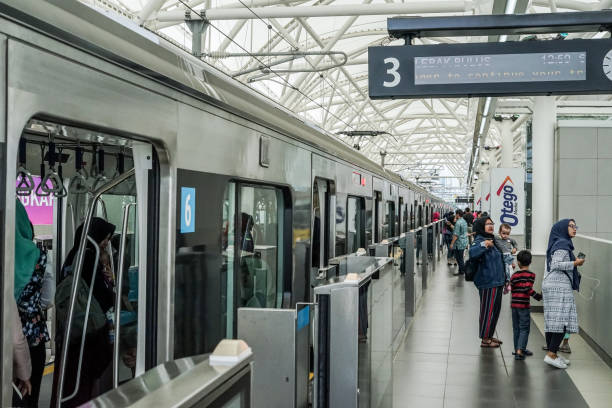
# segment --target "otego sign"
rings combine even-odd
[[[506,223],[512,227],[512,234],[517,235],[523,235],[525,232],[525,210],[524,175],[524,169],[520,168],[497,168],[491,170],[491,214],[492,218],[496,224]]]
[[[514,192],[515,190],[514,183],[509,175],[507,176],[500,186],[496,192],[497,196],[501,196],[503,191],[503,206],[501,209],[502,214],[500,218],[500,223],[506,223],[513,227],[518,225],[517,208],[516,202],[518,197]]]

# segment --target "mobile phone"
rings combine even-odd
[[[13,388],[20,400],[23,400],[23,396],[18,387],[13,381],[12,384]]]
[[[583,259],[583,261],[586,257],[586,255],[584,253],[580,252],[579,253],[577,256],[578,259]]]

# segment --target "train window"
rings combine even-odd
[[[382,239],[387,239],[385,238],[393,237],[395,234],[396,217],[395,210],[395,203],[391,201],[387,201],[385,204],[384,209],[382,229]]]
[[[375,192],[375,201],[374,216],[373,214],[374,220],[374,242],[378,243],[384,238],[381,238],[380,233],[381,211],[382,211],[381,198],[382,194],[379,192]]]
[[[313,184],[313,221],[312,244],[311,256],[312,258],[312,267],[315,268],[325,267],[330,257],[329,252],[330,246],[329,242],[330,236],[330,216],[331,198],[329,182],[317,178]]]
[[[410,228],[411,230],[415,229],[415,217],[414,204],[411,204],[410,209]]]
[[[372,210],[372,198],[365,198],[365,234],[366,240],[364,245],[368,245],[372,243],[372,215],[373,217]]]
[[[337,202],[335,214],[335,256],[345,255],[347,250],[346,243],[346,219],[347,217],[345,204],[347,195],[343,194],[337,194]]]
[[[365,234],[366,228],[366,217],[365,200],[360,197],[349,197],[347,204],[347,253],[355,253],[360,248],[366,248],[366,238]]]
[[[418,220],[418,227],[422,227],[424,225],[423,222],[423,210],[421,205],[419,205],[418,208],[417,218]]]
[[[240,253],[238,267],[239,271],[238,282],[240,307],[272,308],[281,306],[283,291],[283,226],[284,198],[281,190],[276,188],[257,186],[240,186],[240,214],[238,218],[240,225],[238,240]]]

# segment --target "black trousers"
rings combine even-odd
[[[556,354],[562,342],[565,335],[565,333],[560,333],[546,332],[545,335],[548,350],[551,352]]]
[[[46,359],[45,344],[44,342],[36,346],[31,346],[29,347],[32,369],[30,381],[32,386],[32,393],[20,400],[14,392],[13,401],[13,406],[21,407],[34,408],[38,407],[38,403],[42,379]]]
[[[455,247],[454,252],[455,258],[457,262],[458,266],[458,273],[463,274],[465,273],[465,264],[464,259],[465,249],[456,249]]]

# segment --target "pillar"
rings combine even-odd
[[[508,118],[504,118],[501,122],[501,131],[502,149],[501,154],[501,168],[513,168],[513,158],[514,142],[512,129],[513,121]]]
[[[536,96],[533,107],[532,138],[532,152],[533,156],[532,173],[532,219],[531,240],[532,251],[536,254],[546,253],[548,237],[553,221],[554,199],[553,195],[554,173],[554,139],[556,123],[556,102],[554,96]]]

